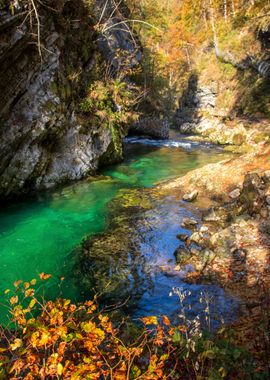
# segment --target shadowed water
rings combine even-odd
[[[10,287],[14,281],[20,279],[27,281],[35,277],[42,272],[54,274],[54,280],[47,283],[47,296],[54,297],[59,296],[58,278],[66,276],[61,291],[62,296],[71,298],[75,301],[87,297],[85,290],[74,279],[73,273],[75,261],[74,248],[79,245],[85,236],[103,232],[108,227],[108,205],[123,189],[151,187],[160,181],[182,175],[193,169],[201,166],[207,163],[219,161],[228,156],[211,146],[191,145],[187,147],[186,142],[168,146],[159,142],[149,145],[146,140],[143,144],[133,141],[131,145],[127,143],[124,162],[103,171],[101,179],[93,181],[87,180],[68,186],[49,194],[43,194],[37,198],[8,205],[0,211],[0,294]],[[170,258],[177,242],[174,235],[179,232],[171,219],[177,220],[177,213],[181,212],[180,205],[170,201],[174,211],[164,208],[164,225],[159,225],[153,230],[154,236],[146,235],[146,244],[142,248],[143,253],[150,249],[155,249],[158,243],[156,260],[166,261],[168,254]],[[172,309],[170,305],[173,301],[166,298],[170,287],[177,284],[178,278],[172,275],[172,281],[168,275],[155,270],[153,274],[154,289],[151,294],[147,292],[141,299],[138,310],[134,310],[134,315],[146,314],[155,311],[165,313],[167,306]],[[220,290],[218,295],[221,299],[221,303],[225,303],[226,298]],[[165,305],[161,308],[156,308],[156,302]],[[167,212],[173,212],[170,217],[166,218]],[[1,311],[3,321],[5,312]]]

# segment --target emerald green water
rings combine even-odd
[[[47,292],[50,297],[59,296],[58,280],[61,276],[65,277],[61,291],[63,296],[70,297],[74,300],[79,299],[83,290],[74,284],[72,278],[72,273],[74,261],[74,249],[86,235],[93,234],[104,230],[107,224],[108,204],[122,188],[150,187],[159,181],[178,176],[207,163],[219,161],[225,157],[224,153],[211,148],[203,149],[191,146],[187,149],[187,145],[175,147],[153,146],[135,143],[127,145],[125,162],[109,168],[100,173],[105,177],[95,181],[83,181],[63,188],[50,194],[46,194],[23,202],[10,204],[0,211],[0,294],[10,287],[14,281],[20,279],[27,281],[37,277],[39,273],[44,272],[52,274],[55,278],[47,284]],[[2,310],[1,320],[5,317]]]

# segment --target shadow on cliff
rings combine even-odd
[[[264,117],[270,118],[270,80],[261,76],[251,69],[245,70],[238,69],[237,73],[235,78],[237,82],[237,92],[234,103],[231,110],[234,115],[237,116],[243,117],[252,122]]]
[[[263,117],[270,118],[270,57],[269,53],[270,43],[270,30],[268,27],[268,30],[256,32],[256,38],[260,44],[260,53],[259,51],[260,58],[247,56],[239,62],[228,62],[234,66],[237,69],[237,73],[235,78],[237,82],[237,95],[231,111],[238,116],[243,116],[248,120],[253,121]]]
[[[190,73],[190,75],[187,84],[186,88],[185,88],[179,101],[178,111],[176,113],[174,120],[176,126],[180,126],[184,124],[190,124],[195,123],[199,121],[198,108],[199,110],[199,103],[197,99],[198,85],[198,79],[199,81],[198,74],[194,71]]]

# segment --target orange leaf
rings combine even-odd
[[[143,321],[145,325],[158,325],[158,320],[156,316],[148,316],[150,317],[146,317],[142,318]]]
[[[168,326],[172,326],[171,325],[169,318],[167,316],[163,316],[162,319],[163,323]]]
[[[46,280],[52,277],[52,275],[50,274],[46,274],[43,272],[40,274],[39,275],[40,279],[42,280]]]
[[[27,289],[31,286],[30,285],[28,282],[24,282],[24,288]]]
[[[11,305],[13,305],[17,303],[18,301],[18,296],[15,296],[11,297],[9,301]]]
[[[17,280],[19,281],[15,281],[13,285],[14,285],[14,287],[18,288],[19,286],[22,282],[22,280]]]

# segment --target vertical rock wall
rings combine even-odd
[[[97,35],[93,27],[93,18],[85,1],[50,1],[50,7],[40,7],[39,11],[41,27],[42,58],[38,55],[36,32],[37,34],[36,20],[33,18],[34,26],[30,31],[29,19],[26,23],[27,9],[21,8],[14,16],[4,9],[0,10],[0,198],[35,190],[50,188],[65,181],[80,179],[97,169],[99,160],[110,149],[112,160],[119,159],[119,153],[113,152],[111,131],[107,127],[96,126],[81,117],[78,112],[80,100],[91,80],[92,73],[102,60],[106,59],[105,55],[101,58],[96,42]],[[121,48],[115,41],[113,49]],[[111,161],[107,153],[106,160]]]

